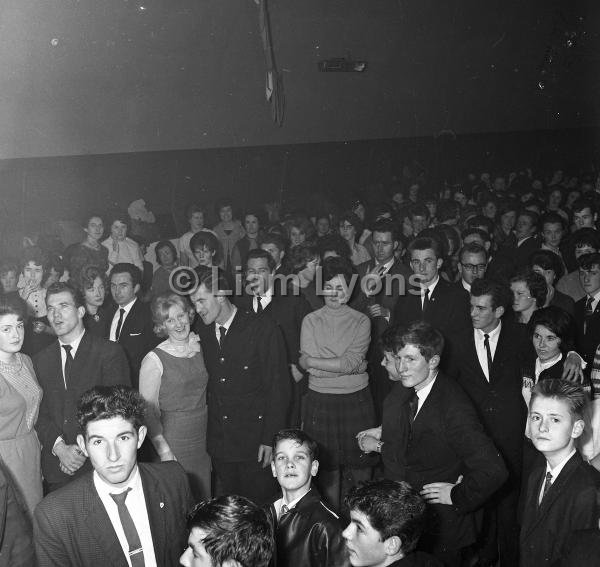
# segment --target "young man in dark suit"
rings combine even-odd
[[[58,339],[38,353],[33,360],[37,378],[44,392],[40,407],[36,428],[42,447],[41,461],[46,491],[49,492],[69,482],[74,476],[90,469],[76,442],[78,428],[75,417],[77,403],[82,393],[96,385],[130,384],[129,368],[125,354],[120,346],[86,332],[83,323],[85,312],[84,300],[80,292],[66,283],[58,282],[49,287],[46,294],[46,303],[49,322]]]
[[[504,485],[485,505],[482,537],[479,546],[480,565],[494,565],[499,556],[502,565],[518,565],[518,537],[517,514],[521,477],[524,431],[526,419],[526,410],[521,391],[522,378],[521,371],[527,351],[531,351],[531,343],[523,326],[507,321],[502,317],[512,302],[512,294],[507,286],[493,280],[477,279],[472,283],[470,299],[472,327],[457,336],[449,372],[457,380],[469,397],[487,434],[501,453],[509,472],[509,479]]]
[[[137,463],[137,452],[146,434],[144,420],[144,400],[136,390],[126,386],[94,387],[82,396],[78,406],[77,418],[81,433],[76,437],[79,448],[90,460],[94,470],[48,496],[36,508],[34,519],[34,536],[38,565],[42,567],[104,567],[108,565],[119,567],[156,567],[177,565],[179,556],[185,544],[186,517],[193,504],[186,474],[177,462],[155,464]]]
[[[579,278],[586,295],[575,303],[576,337],[576,349],[587,364],[587,373],[591,371],[594,355],[600,340],[600,252],[582,256],[578,259],[579,267]]]
[[[285,344],[285,349],[290,378],[290,383],[293,393],[288,426],[300,426],[300,402],[302,390],[304,374],[299,367],[300,335],[302,320],[311,310],[310,303],[300,294],[294,293],[293,289],[288,286],[285,276],[275,276],[276,263],[270,253],[264,250],[256,249],[249,251],[244,269],[246,274],[246,284],[244,293],[235,297],[234,301],[238,308],[248,313],[269,317],[281,330]]]
[[[587,401],[582,386],[568,381],[551,379],[540,381],[533,390],[529,408],[529,426],[533,445],[546,457],[546,464],[532,472],[528,482],[520,538],[520,567],[537,567],[541,565],[558,565],[566,554],[568,541],[576,530],[598,528],[598,513],[597,498],[600,474],[582,459],[576,449],[576,440],[584,432],[583,412]]]
[[[500,454],[484,431],[471,402],[456,382],[438,371],[444,340],[440,332],[424,322],[418,321],[404,327],[395,326],[387,330],[382,339],[385,356],[383,362],[391,380],[397,382],[385,402],[382,427],[357,433],[359,447],[366,452],[379,451],[382,456],[385,478],[408,481],[431,504],[432,518],[418,547],[437,556],[447,566],[460,566],[465,549],[475,543],[480,517],[479,511],[485,503],[506,480],[507,472]]]
[[[406,293],[409,286],[410,269],[394,256],[399,246],[399,237],[395,223],[388,219],[381,219],[372,228],[372,240],[375,253],[374,259],[359,266],[360,288],[350,304],[355,309],[368,315],[371,321],[371,341],[368,354],[370,385],[373,396],[377,417],[381,417],[383,402],[390,389],[390,384],[385,371],[381,367],[380,362],[383,354],[379,345],[379,339],[390,323],[391,315],[399,298]]]
[[[109,276],[111,294],[114,304],[109,314],[109,334],[107,338],[114,342],[118,342],[124,349],[129,363],[132,385],[137,388],[139,383],[139,371],[143,357],[159,343],[160,339],[154,334],[152,317],[149,305],[142,302],[137,296],[141,287],[141,271],[134,264],[126,263],[120,263],[113,266]]]
[[[284,342],[279,329],[271,319],[244,312],[233,305],[228,297],[232,293],[222,271],[216,268],[198,269],[198,285],[190,297],[200,318],[196,327],[202,343],[205,363],[209,374],[208,400],[207,450],[211,456],[218,494],[238,494],[249,498],[259,504],[265,504],[276,489],[269,469],[272,451],[271,441],[276,432],[285,427],[290,399],[290,384]]]
[[[470,327],[468,300],[468,294],[464,289],[460,289],[441,278],[438,272],[443,263],[443,256],[440,244],[436,239],[428,237],[418,237],[407,247],[413,274],[405,295],[399,298],[392,313],[391,324],[396,325],[406,325],[414,321],[423,320],[440,331],[444,337],[445,349],[442,359],[442,368],[445,369],[450,359],[455,336]]]

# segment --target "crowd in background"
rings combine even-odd
[[[420,320],[441,332],[444,346],[430,372],[442,372],[460,385],[485,432],[501,455],[506,477],[474,507],[484,512],[483,528],[455,544],[457,548],[472,548],[482,564],[513,565],[519,535],[502,532],[518,517],[519,497],[540,459],[525,421],[535,386],[543,379],[567,379],[580,384],[586,396],[585,429],[576,450],[600,471],[600,414],[595,411],[600,394],[600,177],[555,171],[543,176],[528,170],[517,173],[470,175],[458,186],[433,187],[422,177],[392,184],[378,201],[350,196],[328,209],[286,211],[271,203],[239,210],[228,198],[186,207],[189,230],[180,235],[166,234],[153,243],[131,232],[131,220],[126,211],[90,212],[81,224],[85,235],[80,243],[52,244],[32,232],[22,248],[0,261],[0,457],[14,479],[22,504],[30,518],[44,495],[61,488],[85,469],[85,458],[65,431],[52,430],[48,369],[53,363],[48,354],[57,342],[63,346],[79,332],[119,345],[122,352],[114,352],[115,383],[130,383],[147,401],[148,440],[139,457],[151,461],[178,460],[187,473],[195,500],[234,491],[263,504],[276,487],[270,474],[271,449],[267,441],[282,427],[301,428],[319,444],[319,489],[336,512],[344,513],[343,498],[350,487],[390,471],[383,447],[399,443],[391,433],[389,407],[394,394],[392,359],[411,343],[390,343],[389,332]],[[224,342],[233,319],[248,315],[248,341],[236,345],[237,351],[251,351],[257,341],[258,372],[276,376],[268,388],[261,377],[260,395],[283,407],[281,414],[260,440],[256,475],[248,488],[232,471],[227,439],[214,436],[225,420],[249,429],[221,408],[228,395],[219,390],[231,375],[218,373],[227,359]],[[499,320],[522,344],[513,352],[510,393],[496,393],[500,405],[480,397],[468,383],[468,369],[479,362],[491,388],[497,361],[503,342],[492,334]],[[172,276],[183,266],[193,269],[207,289],[234,289],[237,277],[250,287],[219,304],[214,294],[180,293]],[[68,350],[56,368],[66,391],[70,375],[76,375]],[[429,547],[447,565],[456,565],[456,549]],[[465,345],[480,329],[486,338],[470,360]],[[55,301],[67,292],[76,310],[70,331],[66,304]],[[253,391],[235,391],[242,405],[254,404]],[[390,288],[371,285],[399,275]],[[393,479],[407,480],[398,461]],[[218,417],[210,401],[221,404]],[[483,296],[490,305],[476,303]],[[274,275],[286,276],[273,284]]]

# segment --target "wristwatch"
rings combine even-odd
[[[383,441],[378,441],[375,448],[376,452],[381,453],[381,450],[384,443]]]

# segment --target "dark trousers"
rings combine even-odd
[[[218,496],[235,494],[246,497],[260,506],[268,503],[279,490],[279,486],[273,477],[270,466],[263,468],[257,461],[227,462],[213,460],[214,482],[214,495]]]

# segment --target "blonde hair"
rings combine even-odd
[[[179,306],[183,311],[187,313],[191,324],[195,314],[195,311],[188,299],[173,292],[166,292],[154,298],[151,305],[152,316],[154,324],[154,333],[160,337],[167,337],[165,326],[165,322],[168,318],[169,311],[172,306]]]

